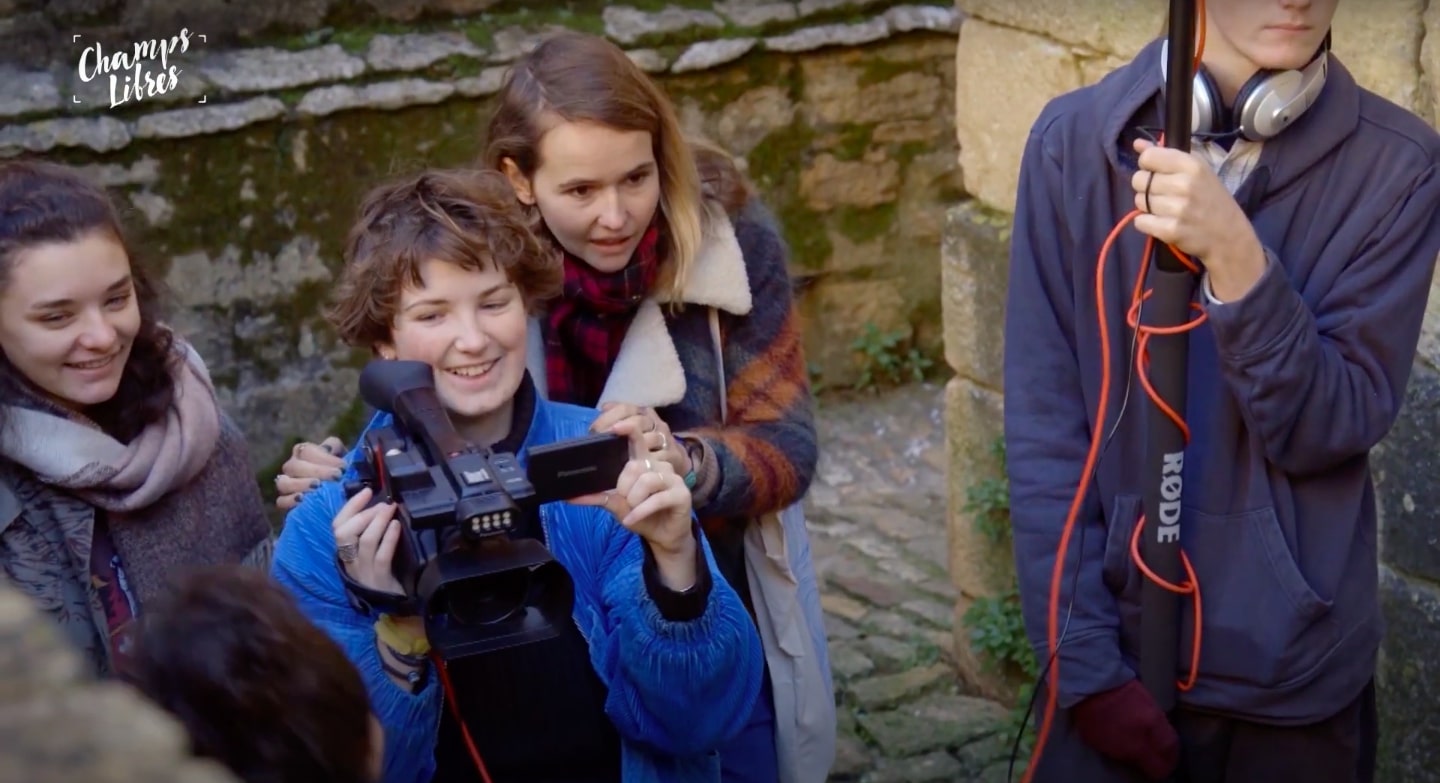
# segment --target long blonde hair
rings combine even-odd
[[[708,223],[719,213],[739,211],[750,191],[731,158],[715,146],[685,138],[672,105],[659,88],[621,49],[603,37],[564,31],[544,41],[512,67],[499,94],[499,104],[489,123],[484,164],[499,171],[507,158],[527,177],[532,179],[537,168],[539,141],[555,116],[567,122],[590,121],[623,131],[649,131],[660,176],[660,226],[663,239],[659,288],[673,301],[677,299],[700,251]],[[532,207],[532,219],[539,234],[553,242],[552,236]]]

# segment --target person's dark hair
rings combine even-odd
[[[85,411],[86,415],[117,439],[128,442],[149,424],[159,420],[171,404],[174,392],[173,369],[175,358],[172,333],[161,324],[160,288],[143,263],[138,263],[128,247],[126,235],[113,203],[103,189],[70,168],[40,161],[19,161],[0,164],[0,291],[4,290],[18,257],[26,250],[45,244],[75,242],[96,231],[108,234],[124,248],[130,259],[131,274],[141,321],[116,393],[112,398]],[[28,382],[6,357],[0,345],[0,401],[13,400]],[[0,434],[6,423],[0,418]]]
[[[194,755],[218,760],[246,783],[372,783],[372,716],[368,695],[359,673],[335,642],[303,614],[289,593],[263,572],[250,567],[235,565],[190,570],[174,581],[172,589],[145,606],[126,676],[143,694],[178,719],[188,731]]]
[[[499,267],[517,287],[528,310],[534,312],[562,290],[563,272],[559,255],[545,250],[531,231],[508,182],[498,171],[472,170],[428,170],[396,179],[372,189],[364,198],[344,249],[345,265],[324,316],[348,345],[367,348],[389,341],[404,286],[423,286],[422,267],[427,260],[440,260],[474,271]]]

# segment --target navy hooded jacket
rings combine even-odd
[[[1424,121],[1362,88],[1334,57],[1320,100],[1283,133],[1265,143],[1255,170],[1236,193],[1270,259],[1266,273],[1240,301],[1205,305],[1209,321],[1190,333],[1186,419],[1193,435],[1183,463],[1182,547],[1197,570],[1204,612],[1200,671],[1194,689],[1179,696],[1184,705],[1272,724],[1303,724],[1329,717],[1348,704],[1373,677],[1382,627],[1378,598],[1376,503],[1367,457],[1396,419],[1414,357],[1440,240],[1440,138]],[[1102,81],[1051,101],[1034,124],[1023,157],[1015,217],[1005,330],[1005,420],[1015,553],[1027,632],[1042,662],[1048,657],[1046,628],[1051,576],[1060,535],[1095,427],[1111,433],[1129,380],[1129,402],[1091,482],[1071,540],[1059,606],[1061,625],[1074,605],[1059,657],[1061,708],[1136,677],[1142,576],[1129,556],[1129,540],[1142,509],[1146,442],[1144,390],[1131,374],[1132,340],[1125,317],[1146,237],[1127,227],[1107,265],[1104,285],[1111,357],[1110,404],[1102,423],[1094,418],[1102,374],[1094,276],[1098,252],[1114,224],[1134,207],[1135,129],[1163,125],[1160,40]],[[1188,676],[1194,619],[1189,596],[1182,599],[1178,680]]]

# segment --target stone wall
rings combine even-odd
[[[957,126],[965,190],[976,198],[948,212],[942,262],[946,361],[956,374],[948,387],[947,410],[951,464],[951,574],[960,593],[955,640],[967,676],[982,689],[1004,693],[1005,686],[975,669],[958,616],[979,596],[995,594],[1010,577],[982,566],[1009,553],[994,553],[961,507],[965,487],[994,468],[988,449],[1000,432],[1002,380],[1000,369],[1002,301],[1006,283],[1009,214],[1013,211],[1019,160],[1030,125],[1050,97],[1092,82],[1135,53],[1162,29],[1165,5],[1135,0],[1034,1],[959,0],[965,16],[957,52]],[[1381,510],[1384,610],[1390,628],[1380,669],[1383,758],[1379,781],[1405,783],[1440,780],[1440,726],[1434,719],[1434,706],[1440,698],[1440,669],[1434,653],[1440,646],[1440,498],[1434,433],[1440,430],[1440,299],[1432,286],[1430,310],[1401,420],[1374,456]],[[1334,26],[1335,51],[1362,84],[1434,123],[1440,92],[1440,47],[1433,33],[1440,24],[1440,5],[1411,0],[1378,0],[1341,3]]]
[[[174,322],[195,340],[222,388],[224,403],[249,434],[256,470],[268,474],[293,439],[354,430],[358,354],[338,345],[317,313],[338,265],[339,248],[362,192],[390,173],[423,165],[470,165],[479,151],[480,133],[507,65],[550,30],[565,27],[603,33],[623,46],[675,99],[686,127],[735,152],[785,227],[813,374],[822,385],[853,384],[860,370],[850,346],[870,322],[939,357],[938,247],[945,208],[960,198],[954,119],[954,45],[960,17],[952,7],[885,0],[734,0],[617,6],[594,2],[539,4],[510,0],[300,0],[286,4],[171,3],[160,0],[112,1],[64,55],[0,67],[0,155],[41,155],[85,166],[110,187],[135,218],[146,255],[162,269],[179,306]],[[85,82],[79,65],[83,50],[99,41],[106,53],[128,48],[135,37],[176,43],[168,63],[180,72],[162,93],[116,104],[107,73]],[[69,35],[73,3],[0,2],[1,32],[27,23]],[[238,46],[217,46],[197,25],[180,40],[181,25],[202,20],[165,9],[221,9],[231,10],[203,21]]]

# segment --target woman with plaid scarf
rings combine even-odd
[[[684,139],[672,105],[624,52],[603,38],[566,32],[547,40],[512,68],[489,126],[486,164],[505,173],[540,237],[564,257],[564,291],[532,327],[528,374],[546,399],[602,408],[594,428],[629,435],[685,476],[721,572],[741,596],[756,622],[765,648],[768,677],[750,725],[720,750],[725,783],[817,783],[825,779],[835,753],[835,709],[818,594],[800,502],[813,476],[818,454],[810,394],[782,239],[767,211],[752,196],[732,160],[718,150]],[[301,444],[276,478],[281,508],[304,502],[304,490],[340,469],[342,448],[334,437],[321,444]]]

